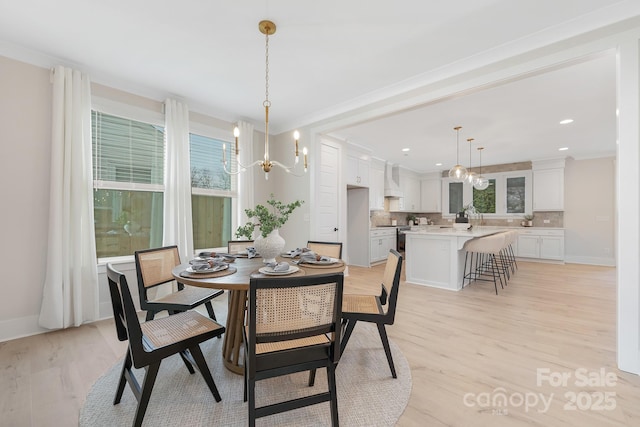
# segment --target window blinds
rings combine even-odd
[[[222,160],[222,151],[223,141],[200,135],[190,134],[190,152],[191,176],[192,188],[231,191],[231,176],[224,172]],[[227,145],[227,156],[232,151]]]
[[[93,176],[95,181],[163,185],[164,155],[164,129],[159,126],[92,111]]]

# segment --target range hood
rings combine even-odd
[[[397,165],[393,165],[386,161],[385,168],[385,174],[384,197],[387,198],[399,198],[403,197],[403,193],[400,187],[400,179],[399,168]]]

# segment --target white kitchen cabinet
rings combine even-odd
[[[554,230],[533,229],[532,228],[521,230],[517,242],[517,256],[524,258],[533,258],[564,261],[564,230],[552,229]]]
[[[442,211],[441,204],[441,191],[442,189],[440,176],[438,175],[422,179],[420,183],[420,200],[421,212],[432,213],[437,213]]]
[[[410,212],[417,212],[421,210],[421,205],[420,182],[418,178],[412,174],[406,173],[401,180],[404,197],[403,206],[403,210]]]
[[[370,169],[369,192],[369,204],[370,210],[384,210],[384,163],[379,163],[375,160],[372,160]]]
[[[558,160],[532,163],[533,171],[533,211],[560,211],[564,210],[564,159]]]
[[[368,158],[352,154],[347,154],[347,164],[346,179],[347,185],[350,185],[362,187],[369,187],[369,176],[370,170]]]
[[[396,249],[396,228],[390,228],[388,229],[379,229],[370,231],[370,262],[374,263],[386,260],[388,254],[390,249]]]

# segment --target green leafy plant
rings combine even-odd
[[[244,226],[240,226],[235,233],[236,237],[244,237],[250,240],[252,238],[255,227],[258,227],[263,238],[266,238],[274,229],[278,229],[285,224],[291,214],[296,208],[301,206],[305,202],[300,200],[287,204],[281,202],[274,199],[274,195],[272,193],[267,203],[270,207],[259,204],[253,209],[244,209],[248,218],[256,218],[257,222],[248,221]]]
[[[524,219],[527,221],[532,221],[534,219],[534,215],[532,214],[527,214],[529,215],[524,215]]]

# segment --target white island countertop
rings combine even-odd
[[[481,237],[501,232],[511,230],[507,227],[501,227],[485,226],[473,227],[468,230],[461,230],[450,227],[428,226],[430,227],[420,230],[405,231],[406,234],[442,236],[461,237],[473,238],[477,237]]]

